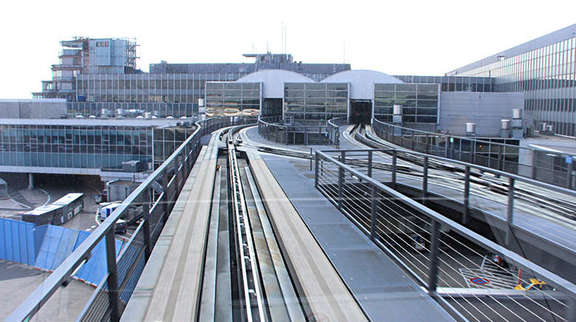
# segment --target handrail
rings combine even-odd
[[[330,144],[339,144],[339,127],[327,120],[326,124],[309,125],[301,124],[295,125],[274,123],[283,120],[279,117],[266,117],[258,116],[258,132],[267,139],[279,143],[286,144],[290,144],[288,138],[288,133],[305,133],[305,140],[304,144],[308,144],[308,135],[312,134],[317,135],[319,134],[326,135],[325,141]]]
[[[476,164],[483,164],[489,167],[528,177],[571,189],[575,188],[574,160],[576,160],[576,155],[568,153],[549,151],[531,147],[495,142],[472,137],[455,136],[447,134],[428,132],[404,127],[383,122],[373,118],[373,130],[378,138],[409,149],[424,152],[433,155],[443,155],[448,158],[470,162]],[[558,163],[555,159],[559,159],[563,162]],[[542,153],[547,154],[542,157]]]
[[[484,144],[488,144],[520,149],[532,151],[541,151],[541,150],[534,148],[515,145],[484,140],[471,137],[441,133],[432,132],[404,127],[398,125],[392,124],[378,120],[377,118],[373,118],[372,121],[382,125],[399,129],[403,131],[415,132],[424,135],[440,137],[445,137],[448,141],[448,139],[453,138],[462,140],[473,141]],[[551,152],[549,153],[564,156],[571,156],[576,157],[576,155],[571,154],[567,153],[557,152]],[[511,139],[509,138],[504,138],[494,137],[494,139]]]
[[[423,286],[432,294],[436,294],[436,283],[438,276],[438,263],[439,227],[447,227],[446,231],[452,231],[464,238],[486,249],[498,254],[511,263],[543,279],[549,284],[569,296],[567,307],[570,308],[576,298],[576,285],[552,272],[528,260],[508,249],[490,240],[433,210],[386,185],[327,154],[328,151],[316,151],[315,160],[316,164],[315,183],[318,188],[324,184],[333,184],[339,186],[332,189],[338,191],[338,197],[328,197],[334,201],[342,202],[343,195],[341,193],[344,184],[344,178],[351,178],[368,186],[360,191],[372,191],[372,212],[374,212],[375,191],[380,191],[389,196],[388,200],[401,203],[405,205],[430,219],[431,223],[431,234],[429,282]],[[378,243],[374,228],[377,220],[375,214],[367,213],[368,226],[365,230],[372,240]],[[324,179],[319,179],[329,170],[324,170],[320,160],[326,161],[336,166],[337,170],[330,170],[331,176],[336,176],[331,183],[325,183]],[[575,319],[574,310],[570,309],[567,313],[569,321]],[[393,255],[397,260],[401,260]]]
[[[518,181],[522,181],[540,187],[576,197],[576,191],[536,180],[508,172],[487,167],[458,160],[432,155],[414,151],[404,148],[400,149],[360,149],[332,150],[321,150],[325,153],[357,152],[366,152],[370,151],[387,153],[388,152],[396,152],[401,153],[434,159],[445,162],[457,164],[466,167],[477,169],[481,171],[486,172],[505,177],[511,178]]]
[[[173,162],[185,162],[179,157],[187,158],[193,151],[187,150],[189,145],[195,140],[199,141],[200,137],[215,127],[226,125],[230,122],[230,118],[216,118],[196,122],[197,129],[141,184],[129,195],[113,213],[109,216],[57,267],[26,299],[20,306],[9,315],[6,321],[23,321],[33,316],[59,287],[64,282],[70,278],[78,267],[79,268],[90,255],[91,250],[95,248],[102,239],[106,238],[107,244],[114,241],[114,225],[129,207],[140,203],[139,199],[148,189],[152,189],[158,180],[162,178],[168,173]],[[108,263],[109,269],[112,263]]]

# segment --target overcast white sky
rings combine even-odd
[[[41,80],[51,78],[50,64],[58,63],[59,41],[77,36],[100,37],[125,37],[136,38],[138,42],[139,68],[148,71],[148,65],[163,60],[173,63],[216,62],[243,62],[242,53],[260,51],[282,52],[281,24],[287,25],[287,51],[305,63],[351,63],[353,69],[372,69],[391,74],[441,75],[453,69],[545,34],[576,23],[576,1],[485,0],[479,1],[412,1],[406,0],[382,1],[300,1],[225,1],[203,0],[187,1],[61,0],[47,1],[9,0],[3,2],[0,23],[2,42],[0,53],[0,98],[31,98],[31,92],[41,90]]]

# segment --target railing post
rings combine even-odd
[[[429,160],[428,156],[424,156],[423,169],[423,174],[422,193],[422,203],[425,205],[427,203],[428,185],[428,174],[429,164]]]
[[[319,167],[320,165],[320,157],[318,152],[316,152],[315,157],[315,187],[318,188],[319,173],[320,169]]]
[[[568,182],[567,183],[567,187],[568,189],[572,189],[574,188],[573,179],[573,174],[574,168],[573,164],[574,160],[573,161],[572,156],[567,156],[566,159],[567,161],[569,157],[570,158],[570,162],[567,165],[567,178]]]
[[[368,152],[368,166],[367,173],[368,177],[372,177],[373,169],[372,170],[373,164],[373,152],[374,151],[370,150]]]
[[[397,177],[397,150],[393,150],[392,167],[392,184],[395,188],[396,185]]]
[[[567,309],[566,316],[566,321],[575,322],[576,322],[576,298],[572,297],[569,297],[566,302],[566,311]]]
[[[513,221],[514,203],[514,201],[515,179],[511,177],[509,179],[508,189],[507,212],[507,223],[506,240],[506,244],[510,246],[512,234]]]
[[[371,184],[371,205],[370,234],[370,238],[373,242],[376,238],[376,222],[377,206],[376,189],[375,185]]]
[[[312,151],[312,148],[310,148],[310,171],[312,171],[312,161],[313,163],[312,159],[314,159],[314,155]]]
[[[338,209],[340,210],[342,209],[343,199],[343,195],[344,175],[344,171],[343,167],[339,167],[338,172]]]
[[[111,228],[106,235],[105,240],[106,248],[106,252],[108,275],[107,283],[108,287],[108,293],[110,305],[111,312],[110,319],[112,321],[120,321],[119,300],[118,279],[116,258],[115,239],[115,235],[114,228]]]
[[[141,199],[142,201],[143,223],[143,233],[145,248],[145,256],[147,262],[151,254],[152,249],[151,234],[151,228],[150,221],[151,217],[150,210],[150,189],[145,189],[142,193]]]
[[[492,142],[488,143],[488,162],[487,167],[490,168],[491,168],[491,161],[492,143],[490,143]]]
[[[502,152],[503,146],[499,146],[498,153],[498,164],[497,168],[498,170],[502,170],[503,168],[502,163],[503,165],[503,150]]]
[[[429,154],[430,143],[429,140],[429,136],[430,135],[426,134],[425,139],[426,139],[425,146],[425,153],[428,154]]]
[[[431,222],[430,242],[431,241],[429,257],[430,262],[430,266],[428,280],[428,291],[431,293],[435,293],[437,287],[439,267],[439,255],[440,233],[440,225],[437,221],[433,220]]]
[[[470,163],[476,164],[476,141],[474,138],[472,141],[471,139],[472,145],[472,160],[471,158],[472,162]]]
[[[464,193],[464,212],[462,220],[463,224],[466,225],[469,223],[470,218],[469,196],[470,198],[470,166],[465,166],[465,172]]]
[[[342,209],[343,199],[343,195],[344,175],[345,175],[343,167],[339,167],[338,176],[338,209],[340,210]],[[340,158],[340,162],[344,164],[346,163],[346,153],[345,151],[341,151]]]
[[[167,170],[164,170],[161,177],[161,185],[163,190],[163,194],[162,198],[165,200],[159,200],[159,203],[164,206],[163,207],[164,211],[163,210],[162,219],[164,225],[168,219],[169,214],[170,212],[169,201],[168,194],[169,196],[168,189],[168,184],[169,180]]]
[[[449,154],[448,156],[449,150],[450,139],[447,135],[445,143],[445,157],[448,158],[449,158]]]

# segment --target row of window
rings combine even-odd
[[[107,116],[118,115],[118,112],[128,114],[130,110],[136,110],[136,115],[131,115],[131,117],[143,116],[144,113],[150,113],[157,117],[162,117],[171,116],[175,117],[190,116],[197,112],[197,105],[190,103],[117,103],[107,102],[103,103],[85,102],[69,102],[67,105],[67,113],[70,115],[78,115],[78,114],[87,116],[91,115],[100,116]]]
[[[206,85],[206,104],[207,112],[219,114],[233,111],[238,112],[247,109],[260,109],[261,95],[261,83],[242,83],[220,82],[208,82]]]
[[[41,153],[25,152],[19,152],[13,151],[10,153],[0,153],[0,165],[7,166],[17,166],[22,167],[26,166],[37,167],[46,167],[57,168],[61,167],[70,168],[87,168],[91,169],[112,168],[121,168],[122,162],[131,160],[142,161],[147,163],[152,161],[150,155],[136,154],[107,154],[75,153],[73,157],[60,152],[55,153],[45,152]]]
[[[392,122],[393,108],[394,105],[401,105],[403,117],[403,122],[416,123],[437,123],[437,118],[439,99],[439,84],[375,84],[374,113],[375,117],[386,122]]]
[[[548,111],[561,112],[576,113],[576,98],[565,98],[563,99],[529,99],[525,100],[525,111]]]
[[[18,144],[0,143],[0,151],[5,152],[26,152],[67,153],[112,154],[150,155],[152,155],[152,146],[133,146],[98,144],[99,145],[79,144]]]
[[[298,122],[315,121],[324,121],[329,120],[333,118],[340,117],[345,117],[348,115],[345,113],[303,113],[285,112],[284,117],[285,120],[292,120]]]
[[[190,103],[194,104],[198,103],[198,99],[204,97],[203,93],[198,93],[193,95],[189,95],[169,93],[157,94],[153,93],[141,94],[123,94],[105,93],[97,95],[93,94],[83,95],[85,93],[81,93],[76,98],[77,103],[82,103],[86,102],[91,103]]]
[[[525,109],[533,118],[536,124],[544,121],[549,124],[557,124],[554,129],[556,133],[573,136],[575,134],[573,129],[576,122],[574,115],[553,113],[549,112],[574,112],[574,100],[567,97],[573,97],[576,92],[576,36],[568,39],[563,40],[510,57],[502,57],[496,62],[461,72],[465,75],[496,77],[495,91],[517,91],[526,92]]]
[[[494,91],[494,79],[489,77],[453,76],[430,76],[408,75],[393,76],[407,83],[432,83],[441,84],[441,91],[459,91],[482,92],[490,92]]]

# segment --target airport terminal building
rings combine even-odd
[[[495,54],[470,64],[451,71],[447,75],[482,77],[489,77],[494,79],[494,90],[498,92],[522,92],[525,96],[525,103],[524,108],[526,116],[530,118],[534,127],[559,134],[570,136],[576,136],[576,24]]]
[[[353,123],[370,124],[372,117],[382,121],[429,131],[440,130],[464,136],[466,123],[474,122],[477,126],[475,135],[488,136],[500,136],[501,119],[512,119],[512,109],[521,109],[524,103],[522,93],[498,93],[490,91],[490,82],[485,78],[467,78],[451,77],[448,81],[465,85],[476,91],[456,91],[454,87],[445,86],[443,91],[442,82],[404,82],[399,78],[375,71],[365,70],[350,70],[334,74],[320,81],[315,81],[301,74],[280,70],[262,70],[248,75],[236,81],[224,82],[207,82],[205,102],[207,116],[221,116],[242,114],[244,110],[259,110],[263,118],[271,117],[292,125],[321,125],[332,119],[341,119]],[[409,80],[423,81],[423,77],[414,77]],[[486,81],[486,86],[477,85]]]
[[[43,82],[42,92],[33,93],[36,98],[66,99],[67,116],[174,118],[195,116],[205,110],[208,116],[225,115],[256,115],[275,117],[288,124],[302,124],[321,123],[333,118],[344,118],[350,122],[373,117],[386,122],[392,122],[396,105],[397,119],[404,126],[433,131],[443,131],[459,135],[465,135],[465,123],[475,123],[478,136],[497,136],[504,125],[504,121],[513,118],[512,110],[520,109],[525,136],[536,130],[572,136],[576,135],[576,24],[457,69],[443,76],[391,75],[375,71],[353,70],[350,65],[333,63],[312,64],[295,61],[291,54],[245,54],[253,63],[173,64],[164,61],[150,65],[149,72],[143,72],[136,67],[136,43],[132,40],[112,38],[78,38],[62,42],[61,63],[52,66],[54,79]]]

